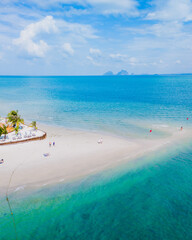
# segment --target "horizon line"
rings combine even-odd
[[[96,77],[102,76],[105,77],[114,77],[121,76],[119,77],[132,76],[152,76],[156,75],[160,76],[171,75],[192,75],[192,73],[167,73],[161,74],[157,73],[151,74],[144,73],[142,74],[135,74],[119,75],[115,74],[111,75],[104,75],[106,74],[100,75],[90,75],[92,74],[88,75],[19,75],[21,74],[15,75],[16,74],[10,75],[12,74],[8,75],[0,75],[0,77],[91,77],[89,76]]]

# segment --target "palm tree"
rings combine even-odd
[[[3,129],[0,125],[0,138],[3,133]]]
[[[32,121],[31,126],[32,127],[35,129],[37,129],[37,126],[36,121]]]
[[[7,118],[8,118],[8,122],[11,122],[14,128],[18,126],[19,126],[20,123],[24,123],[24,120],[22,119],[21,118],[19,114],[18,115],[18,110],[16,111],[12,110],[14,111],[10,111],[12,112],[8,113]]]
[[[4,126],[0,128],[2,128],[2,132],[0,133],[4,134],[4,138],[6,139],[6,136],[8,133],[6,125],[2,125]]]
[[[19,126],[16,126],[15,129],[15,134],[17,135],[19,130]]]

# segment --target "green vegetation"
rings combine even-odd
[[[6,138],[6,136],[8,133],[6,125],[1,126],[3,127],[0,126],[0,136],[4,134],[4,138]]]
[[[7,118],[3,119],[6,121],[2,121],[5,123],[1,123],[1,118],[0,121],[0,136],[4,135],[6,139],[6,135],[10,132],[15,131],[16,136],[17,135],[19,131],[21,122],[23,125],[24,123],[24,121],[18,113],[18,111],[12,110],[9,114],[8,112]],[[31,122],[30,127],[33,127],[33,129],[37,129],[37,125],[36,121],[32,121],[32,124]]]
[[[15,134],[18,134],[19,130],[19,126],[16,126],[15,129]]]
[[[18,113],[18,109],[17,111],[12,110],[14,111],[11,111],[10,114],[9,112],[7,116],[8,122],[11,122],[14,128],[19,127],[20,122],[21,123],[24,123],[24,121],[20,116]]]
[[[0,125],[0,138],[3,133],[3,129]]]
[[[29,125],[35,129],[37,129],[37,126],[36,121],[32,121],[31,125]]]

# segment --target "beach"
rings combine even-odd
[[[169,145],[179,143],[183,139],[189,137],[191,133],[190,129],[181,131],[180,129],[175,127],[167,129],[165,130],[169,132],[169,137],[157,138],[153,138],[152,133],[147,133],[145,138],[132,139],[87,131],[71,130],[60,127],[47,126],[42,125],[41,128],[47,132],[47,138],[44,140],[39,140],[32,142],[21,143],[4,146],[1,146],[0,152],[1,156],[4,160],[4,163],[0,165],[0,173],[1,177],[0,186],[0,191],[6,192],[11,177],[11,182],[9,188],[9,192],[17,190],[15,189],[36,188],[40,188],[50,184],[73,181],[86,176],[95,174],[106,169],[114,168],[119,165],[135,159],[153,151],[156,151]],[[102,137],[102,143],[98,143]],[[162,131],[166,129],[162,127]],[[55,142],[55,146],[53,146],[53,142]]]
[[[0,240],[192,240],[192,71],[191,64],[192,50],[191,46],[192,36],[192,0],[154,0],[150,1],[128,0],[86,0],[18,1],[2,0],[0,4],[1,19],[0,24],[0,150]]]
[[[191,140],[192,132],[191,112],[192,100],[192,85],[191,76],[136,76],[114,77],[0,77],[1,101],[1,117],[6,117],[9,111],[17,110],[28,126],[35,120],[39,130],[48,134],[44,140],[36,140],[29,136],[37,135],[35,130],[24,130],[17,136],[11,136],[6,140],[14,140],[10,145],[0,145],[0,158],[5,160],[0,165],[0,239],[16,239],[13,221],[14,217],[18,239],[36,239],[40,240],[49,239],[108,239],[170,239],[192,239],[192,205],[191,201],[192,171],[192,144]],[[11,214],[6,197],[7,192],[13,215]],[[19,140],[28,140],[32,141],[14,144]]]

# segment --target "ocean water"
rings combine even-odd
[[[192,102],[192,76],[119,76],[105,77],[107,76],[93,77],[0,77],[0,96],[1,106],[0,115],[5,116],[9,110],[18,109],[21,115],[29,121],[34,120],[49,124],[53,124],[70,128],[76,128],[108,132],[124,136],[134,136],[146,134],[145,129],[153,124],[171,125],[175,122],[180,125],[181,124],[186,125],[186,117],[190,117]],[[191,123],[188,120],[187,124]]]
[[[10,195],[10,200],[13,210],[16,227],[17,239],[50,240],[76,239],[89,240],[125,240],[139,240],[169,240],[192,239],[192,143],[190,139],[180,144],[159,152],[150,154],[133,162],[105,172],[66,184],[59,183],[54,186],[48,186],[36,191],[19,189]],[[191,126],[192,118],[191,114],[192,100],[192,76],[188,75],[170,76],[140,76],[108,77],[0,77],[0,100],[1,106],[0,115],[3,116],[12,109],[18,109],[21,115],[26,119],[48,124],[62,126],[69,128],[84,129],[94,131],[101,131],[125,137],[145,137],[148,133],[149,128],[157,128],[153,137],[160,137],[166,134],[158,129],[184,126],[187,130]],[[0,196],[0,240],[16,239],[13,222],[4,196]]]

